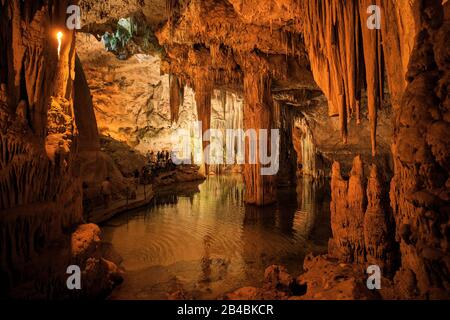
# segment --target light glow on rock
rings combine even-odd
[[[58,59],[60,59],[61,44],[62,44],[63,33],[60,30],[58,33],[57,31],[56,37],[58,41]]]

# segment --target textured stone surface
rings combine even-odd
[[[367,264],[377,264],[382,270],[383,274],[392,276],[397,264],[398,249],[395,245],[395,241],[392,235],[395,225],[390,212],[386,207],[386,194],[385,185],[381,181],[376,166],[372,166],[367,181],[364,173],[362,160],[358,155],[353,162],[353,167],[348,181],[342,178],[339,163],[335,162],[332,167],[331,190],[331,224],[333,237],[329,242],[329,254],[346,263]]]
[[[408,295],[432,298],[448,297],[449,287],[449,266],[448,243],[449,205],[448,190],[449,165],[449,138],[439,130],[448,127],[449,102],[447,93],[449,77],[448,59],[449,55],[448,41],[449,21],[449,3],[444,4],[444,10],[439,1],[422,2],[418,16],[418,31],[407,74],[408,83],[402,100],[395,113],[395,129],[392,149],[395,168],[395,174],[391,182],[390,197],[396,225],[396,240],[400,242],[401,266],[396,278]]]
[[[64,32],[59,55],[54,31],[65,24],[66,8],[70,1],[44,2],[1,1],[0,6],[0,18],[2,26],[0,30],[0,83],[1,95],[0,170],[0,242],[0,270],[1,278],[0,295],[23,298],[51,298],[72,296],[67,291],[65,269],[73,263],[70,247],[71,231],[81,223],[83,218],[81,180],[77,174],[75,166],[78,153],[78,143],[89,136],[90,129],[96,129],[95,121],[87,116],[84,128],[80,123],[82,135],[78,132],[74,98],[75,61],[74,38],[73,32]],[[95,298],[97,291],[86,290],[83,294]],[[103,281],[101,274],[93,274],[98,281]],[[90,147],[95,147],[94,140]],[[90,136],[95,138],[95,133]]]
[[[120,61],[113,55],[105,51],[103,44],[91,36],[81,36],[77,42],[79,55],[84,65],[93,99],[95,113],[100,133],[126,143],[145,154],[149,150],[157,151],[171,148],[171,136],[177,128],[189,128],[197,118],[196,114],[194,94],[191,89],[186,89],[183,106],[179,110],[179,120],[176,124],[172,125],[170,110],[170,96],[169,75],[160,76],[160,60],[155,57],[144,55],[136,55],[125,61]]]
[[[286,143],[284,149],[295,147],[304,171],[319,175],[329,171],[333,160],[331,191],[332,229],[329,252],[340,261],[322,257],[307,262],[307,278],[313,283],[306,297],[368,298],[362,289],[360,267],[368,263],[378,263],[392,280],[395,294],[402,298],[447,298],[449,289],[448,220],[450,195],[448,134],[449,124],[448,82],[449,2],[437,0],[379,0],[383,16],[381,30],[369,30],[366,26],[368,0],[352,1],[241,0],[143,1],[80,1],[87,14],[83,19],[84,30],[98,37],[114,28],[121,17],[134,16],[149,38],[137,33],[127,46],[126,62],[102,51],[102,45],[89,36],[76,43],[72,32],[65,32],[59,57],[53,28],[64,28],[68,1],[53,2],[0,1],[0,201],[1,219],[0,230],[2,282],[9,288],[34,276],[46,280],[45,267],[22,279],[25,261],[39,263],[38,251],[50,252],[49,244],[55,240],[68,241],[70,230],[81,222],[81,180],[91,170],[93,181],[111,173],[121,175],[110,158],[101,153],[93,111],[94,107],[100,131],[141,151],[167,148],[169,136],[176,125],[183,126],[197,118],[203,121],[203,131],[214,126],[216,116],[231,105],[211,101],[216,89],[244,97],[243,117],[233,116],[231,121],[242,122],[243,128],[268,129],[279,123],[277,107],[302,109],[291,147]],[[257,164],[244,168],[248,204],[267,204],[274,200],[275,179],[260,176]],[[235,297],[288,298],[287,292],[247,288],[236,293]],[[86,272],[104,274],[115,268],[98,257],[87,257]],[[93,97],[92,102],[74,49],[77,45]],[[314,108],[321,93],[328,99],[322,110]],[[325,282],[315,277],[322,268],[328,270]],[[59,261],[69,262],[67,246]],[[146,54],[155,52],[155,46],[161,58],[152,58]],[[322,119],[323,110],[336,119]],[[155,45],[146,52],[145,39]],[[382,297],[396,296],[382,293]]]

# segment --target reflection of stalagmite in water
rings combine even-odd
[[[321,245],[320,241],[327,238],[330,233],[329,218],[329,188],[327,183],[322,180],[312,179],[308,177],[303,177],[297,181],[297,191],[298,211],[294,223],[294,228],[308,239],[312,239],[320,242],[316,244]]]
[[[253,206],[245,206],[245,214],[243,222],[242,235],[241,237],[243,245],[242,256],[244,263],[252,268],[263,268],[267,267],[266,255],[271,253],[267,249],[267,242],[272,240],[267,237],[268,234],[263,230],[268,229],[275,230],[276,219],[274,210],[268,210],[265,207],[264,213],[260,208]],[[248,272],[247,276],[252,277],[251,269],[247,268],[243,271]],[[273,245],[277,245],[274,242]]]
[[[214,197],[220,197],[221,200],[217,202],[218,205],[226,203],[236,204],[241,202],[244,192],[244,187],[240,181],[242,181],[240,176],[219,176],[215,178],[206,180],[201,187],[208,190],[214,190]],[[209,200],[210,192],[199,193],[199,199]],[[221,208],[217,208],[218,211]]]
[[[316,206],[315,195],[316,195],[315,188],[315,184],[312,178],[304,177],[297,182],[297,193],[298,211],[294,223],[296,228],[301,228],[300,231],[305,237],[308,237],[314,225],[315,217],[314,213],[317,212]]]
[[[293,237],[295,233],[294,226],[294,221],[298,206],[297,200],[296,193],[294,189],[284,190],[281,192],[279,192],[277,197],[279,202],[284,204],[282,208],[276,208],[275,214],[276,222],[276,226],[280,231],[284,235],[288,237]]]

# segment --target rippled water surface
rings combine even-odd
[[[247,206],[243,203],[243,184],[239,176],[219,176],[209,178],[201,184],[188,184],[162,191],[156,196],[152,205],[143,209],[116,217],[103,226],[104,236],[123,259],[122,265],[126,271],[125,281],[113,294],[112,299],[167,299],[169,293],[183,290],[190,297],[198,299],[216,299],[225,293],[244,286],[257,286],[261,284],[265,268],[272,264],[284,264],[291,274],[295,275],[301,272],[304,256],[310,252],[318,253],[325,252],[329,234],[329,192],[327,187],[322,184],[305,179],[297,181],[297,188],[279,190],[278,204],[263,208]]]

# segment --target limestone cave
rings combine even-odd
[[[450,101],[448,94],[450,75],[450,3],[445,0],[0,0],[0,300],[448,300],[450,296]]]

